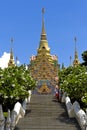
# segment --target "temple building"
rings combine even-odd
[[[77,42],[76,36],[74,40],[75,40],[75,52],[73,64],[74,67],[80,64],[80,62],[78,58],[78,53],[76,47],[76,40]]]
[[[30,60],[29,69],[31,73],[31,75],[37,82],[37,87],[35,91],[35,92],[43,94],[41,93],[53,93],[55,87],[58,83],[58,66],[59,68],[58,61],[58,57],[55,55],[51,55],[50,52],[50,47],[49,47],[46,33],[45,29],[44,20],[44,9],[42,9],[42,29],[40,39],[39,48],[37,50],[37,54],[38,55],[34,56],[35,55],[31,56]]]

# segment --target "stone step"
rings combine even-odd
[[[30,104],[27,105],[27,108],[26,113],[24,118],[20,119],[15,129],[16,130],[69,130],[67,129],[74,130],[81,130],[76,120],[76,119],[72,118],[74,119],[69,119],[66,109],[65,104],[61,103],[58,102],[58,101],[53,98],[53,95],[32,95],[31,101]]]

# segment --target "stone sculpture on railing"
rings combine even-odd
[[[25,111],[22,106],[18,101],[15,105],[11,115],[11,130],[13,130],[15,127],[17,123],[21,117],[24,117],[25,113]]]
[[[75,117],[77,120],[80,126],[83,130],[85,130],[85,127],[84,129],[86,121],[85,119],[86,115],[86,114],[80,107],[79,103],[76,101],[73,103],[74,114],[75,112]]]
[[[86,109],[86,113],[81,109],[79,103],[76,101],[72,104],[70,99],[65,92],[64,95],[61,97],[63,98],[62,101],[64,102],[65,101],[66,106],[68,114],[70,118],[73,117],[75,117],[77,120],[82,130],[87,130],[87,111]],[[64,100],[64,98],[65,98],[65,99]]]
[[[27,91],[29,92],[29,97],[25,99],[23,103],[22,104],[18,102],[15,104],[13,109],[10,115],[10,110],[8,110],[8,116],[6,120],[5,122],[5,120],[4,113],[3,115],[2,105],[0,105],[0,130],[14,130],[15,127],[18,122],[19,119],[23,117],[24,117],[26,111],[26,107],[27,103],[30,103],[31,94],[31,90]]]
[[[5,119],[3,114],[2,105],[0,105],[0,130],[4,130],[5,123]]]
[[[6,120],[6,123],[5,130],[11,130],[11,119],[10,114],[10,110],[8,110],[8,116]]]
[[[74,117],[73,107],[71,106],[73,106],[69,97],[67,96],[65,99],[66,108],[67,108],[68,115],[70,118]]]
[[[86,114],[85,121],[86,119],[85,126],[85,130],[87,130],[87,108],[86,110]]]

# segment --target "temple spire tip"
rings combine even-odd
[[[45,27],[44,22],[44,14],[45,10],[46,9],[42,8],[42,29],[41,36],[41,40],[47,40],[46,35]]]
[[[45,10],[46,9],[42,8],[42,14],[44,14]]]

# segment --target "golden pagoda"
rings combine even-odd
[[[14,58],[13,53],[12,47],[11,46],[10,57],[8,64],[8,67],[12,67],[15,66]],[[11,45],[13,42],[13,38],[11,38]]]
[[[36,91],[39,93],[51,93],[53,92],[55,87],[58,83],[58,81],[54,79],[57,77],[58,77],[58,59],[56,55],[51,55],[50,53],[50,49],[48,45],[47,37],[45,29],[44,20],[44,9],[42,9],[42,28],[40,40],[39,47],[37,50],[37,55],[35,56],[31,56],[30,61],[29,69],[31,73],[31,75],[37,82],[37,86]]]
[[[75,54],[73,64],[74,67],[80,64],[80,62],[78,58],[78,53],[76,47],[76,40],[77,42],[76,36],[74,40],[75,40]]]

